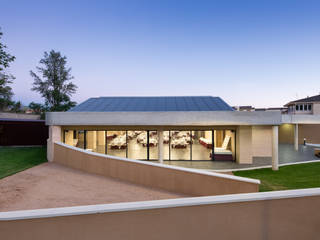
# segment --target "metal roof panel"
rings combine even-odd
[[[76,106],[68,112],[138,112],[181,111],[234,111],[231,107],[219,97],[203,96],[169,96],[165,97],[107,97],[91,98]]]

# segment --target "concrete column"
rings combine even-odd
[[[92,149],[92,150],[96,149],[97,143],[97,135],[96,133],[98,132],[94,131],[87,131],[87,149]]]
[[[236,139],[236,151],[237,163],[242,164],[252,164],[253,162],[253,152],[252,145],[253,147],[252,140],[252,126],[240,126],[237,128]]]
[[[158,159],[160,163],[163,163],[163,131],[161,130],[162,131],[158,131]]]
[[[298,150],[298,136],[299,138],[298,134],[299,136],[298,131],[298,124],[295,124],[294,131],[294,148],[297,152]]]
[[[73,146],[73,131],[71,130],[67,130],[69,131],[65,131],[65,143],[71,146]]]
[[[272,129],[272,169],[274,170],[278,170],[279,159],[278,156],[278,126],[273,126]]]
[[[60,126],[49,126],[49,137],[47,141],[47,159],[50,163],[51,162],[54,160],[54,142],[61,142],[62,139],[61,128]]]
[[[106,138],[105,131],[97,131],[97,142],[98,146],[104,146],[106,143]]]

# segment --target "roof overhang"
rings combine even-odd
[[[46,112],[46,125],[69,126],[123,126],[121,125],[130,126],[210,126],[214,125],[218,126],[243,125],[281,125],[281,112],[250,112],[228,111],[200,111],[174,112],[169,112]]]
[[[285,114],[287,115],[282,115],[282,123],[285,124],[320,124],[320,115],[296,114]]]

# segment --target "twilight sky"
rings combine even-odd
[[[72,69],[73,81],[79,88],[73,99],[79,103],[90,97],[107,96],[133,96],[206,95],[219,96],[231,105],[253,105],[257,107],[281,106],[290,100],[318,94],[320,89],[320,1],[296,1],[292,0],[262,1],[212,1],[195,1],[154,0],[138,1],[134,0],[100,1],[29,1],[0,0],[0,26],[4,34],[3,39],[10,53],[16,56],[16,60],[11,66],[10,71],[16,78],[13,88],[16,100],[20,100],[25,104],[42,101],[39,94],[30,90],[33,80],[29,74],[29,70],[34,70],[45,51],[56,50],[67,56],[68,64]]]

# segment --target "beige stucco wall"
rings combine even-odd
[[[320,103],[313,103],[313,114],[320,114]]]
[[[298,140],[299,144],[303,144],[304,138],[305,138],[308,143],[320,144],[320,124],[299,124],[298,131]],[[282,124],[279,129],[279,143],[293,144],[294,142],[294,124]]]
[[[320,144],[320,124],[306,124],[302,125],[299,125],[299,144],[303,144],[304,138],[306,138],[306,141],[309,143]]]
[[[272,127],[270,126],[253,126],[252,129],[252,155],[256,157],[271,157],[272,155]]]
[[[316,211],[320,204],[320,196],[240,202],[201,205],[128,211],[54,217],[35,219],[4,221],[0,222],[1,239],[11,240],[15,239],[34,240],[55,240],[59,239],[78,240],[104,239],[113,240],[144,240],[177,239],[190,240],[199,239],[204,240],[221,239],[225,240],[244,239],[249,240],[268,239],[272,240],[281,239],[299,240],[304,239],[319,239],[319,233],[320,211]]]
[[[54,151],[54,162],[62,164],[66,166],[92,173],[115,178],[151,187],[163,189],[169,191],[196,196],[219,195],[236,193],[257,192],[258,190],[259,184],[246,181],[241,181],[229,178],[220,177],[189,171],[185,171],[156,164],[155,165],[145,164],[139,161],[128,161],[118,160],[117,158],[101,154],[92,154],[83,150],[79,150],[64,146],[65,145],[55,144]]]
[[[292,144],[294,143],[294,125],[292,124],[283,124],[279,126],[279,143]]]
[[[252,145],[252,126],[239,126],[237,130],[236,139],[237,140],[236,147],[236,152],[237,162],[241,164],[248,164],[252,163],[253,152]]]
[[[60,126],[49,126],[49,137],[47,141],[47,160],[49,161],[53,161],[54,155],[54,142],[61,141],[62,141],[62,131]]]

